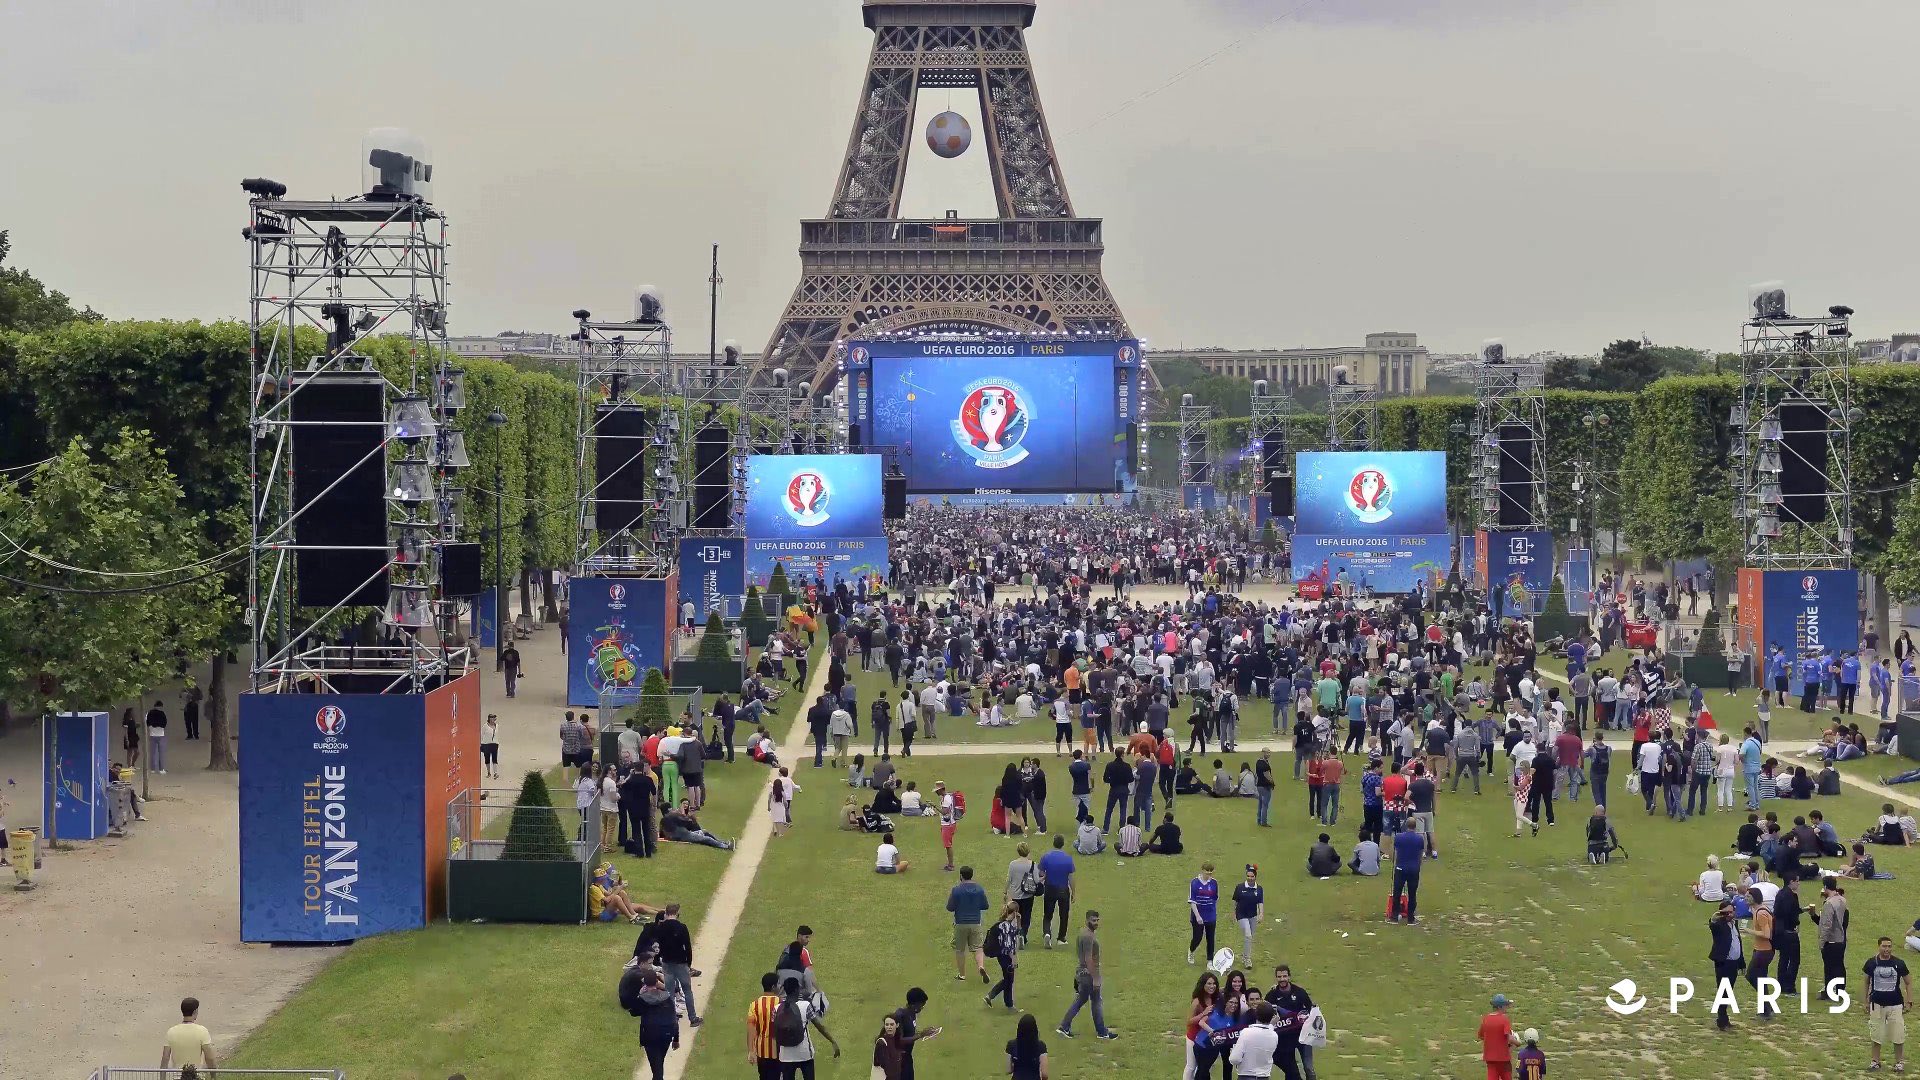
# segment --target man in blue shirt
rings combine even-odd
[[[1763,688],[1763,694],[1769,691],[1774,694],[1775,703],[1784,704],[1788,687],[1788,663],[1783,650],[1775,643],[1766,663],[1766,674],[1767,682]]]
[[[1191,932],[1188,959],[1190,965],[1195,963],[1194,953],[1204,938],[1207,958],[1214,954],[1219,884],[1213,875],[1213,863],[1207,862],[1202,864],[1199,876],[1190,881],[1187,901],[1190,910]]]
[[[1812,714],[1816,712],[1825,666],[1819,655],[1807,655],[1797,667],[1802,686],[1800,709],[1803,713]]]
[[[1064,850],[1064,836],[1056,835],[1053,839],[1053,848],[1041,857],[1037,864],[1043,875],[1043,943],[1050,948],[1056,938],[1050,931],[1057,905],[1060,914],[1058,940],[1063,944],[1069,925],[1069,910],[1073,892],[1074,858]]]
[[[968,958],[970,953],[984,984],[990,981],[984,963],[984,928],[981,915],[990,907],[990,901],[983,887],[973,880],[973,867],[964,865],[959,868],[960,881],[950,892],[946,907],[953,917],[954,928],[953,943],[957,975],[963,979]]]
[[[1076,807],[1076,821],[1092,822],[1090,807],[1091,795],[1091,766],[1082,750],[1076,749],[1069,767],[1069,773],[1071,781],[1071,794]]]
[[[1858,690],[1860,670],[1860,661],[1854,653],[1850,651],[1843,653],[1839,666],[1838,709],[1843,715],[1852,713]]]
[[[1753,728],[1749,725],[1745,730],[1745,736],[1740,748],[1740,754],[1748,801],[1748,810],[1758,811],[1761,804],[1761,796],[1759,782],[1763,764],[1763,749],[1761,741]]]
[[[1417,893],[1426,845],[1425,837],[1414,828],[1410,818],[1393,838],[1394,868],[1392,894],[1389,909],[1389,922],[1399,922],[1401,910],[1401,898],[1404,891],[1406,923],[1413,924],[1417,922]]]

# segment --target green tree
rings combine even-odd
[[[249,533],[247,508],[249,344],[246,328],[236,323],[72,321],[22,340],[19,368],[51,437],[59,444],[78,437],[95,446],[106,446],[124,429],[148,433],[181,491],[179,504],[156,515],[157,522],[184,514],[201,522],[213,555],[244,551]],[[186,655],[189,663],[212,656],[206,707],[212,769],[237,769],[227,705],[225,651],[248,637],[240,617],[246,590],[244,559],[233,559],[218,580],[228,600],[198,612],[197,619],[219,619],[217,625],[181,628],[185,639],[208,642]]]
[[[1896,597],[1920,597],[1920,482],[1910,486],[1900,501],[1891,537],[1879,562],[1879,574],[1886,591]]]
[[[543,613],[548,620],[558,618],[548,572],[572,565],[577,541],[576,480],[577,421],[576,388],[549,374],[518,370],[526,415],[526,502],[522,520],[526,567],[542,582]]]
[[[702,661],[714,661],[725,662],[733,659],[731,647],[723,619],[718,611],[710,612],[698,647],[697,658]]]
[[[22,339],[28,334],[49,330],[77,320],[98,321],[102,316],[90,309],[77,312],[64,294],[50,290],[27,270],[3,266],[12,246],[7,230],[0,230],[0,467],[25,465],[45,459],[50,453],[48,437],[28,380],[17,369]]]
[[[181,511],[183,493],[145,433],[126,431],[96,451],[77,437],[26,482],[0,486],[0,531],[13,550],[0,575],[0,694],[30,712],[109,709],[117,702],[137,698],[184,670],[186,663],[211,649],[233,605],[222,584],[223,566],[209,556],[204,515]]]
[[[555,809],[547,783],[539,771],[531,770],[526,773],[521,791],[514,805],[501,857],[502,861],[570,861],[573,854],[559,815]]]
[[[0,330],[35,332],[51,329],[76,320],[99,321],[105,317],[89,308],[77,312],[65,294],[49,289],[27,270],[0,266]],[[0,264],[4,263],[12,248],[8,230],[0,230]]]
[[[637,713],[638,720],[645,727],[656,732],[664,729],[672,718],[669,686],[664,673],[658,668],[650,668],[643,682]]]

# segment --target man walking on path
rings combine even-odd
[[[1103,975],[1100,957],[1100,947],[1096,934],[1100,919],[1098,911],[1088,911],[1085,916],[1086,928],[1076,942],[1077,967],[1074,984],[1075,998],[1056,1030],[1063,1038],[1074,1038],[1070,1026],[1082,1007],[1090,1004],[1096,1035],[1101,1040],[1117,1040],[1118,1034],[1108,1029],[1104,1021],[1102,1002],[1102,985]]]
[[[504,674],[506,697],[511,698],[516,697],[517,685],[521,670],[521,658],[515,646],[510,641],[501,652],[499,656],[500,665]]]
[[[1426,849],[1426,840],[1409,819],[1393,838],[1394,866],[1392,893],[1389,909],[1389,922],[1399,922],[1402,913],[1401,902],[1403,891],[1405,895],[1404,914],[1409,925],[1417,922],[1417,892]]]
[[[1043,944],[1049,948],[1056,940],[1064,945],[1070,922],[1070,908],[1074,890],[1073,878],[1076,868],[1075,860],[1064,849],[1064,836],[1054,835],[1052,849],[1040,857],[1038,865],[1043,881]],[[1057,906],[1059,914],[1057,934],[1052,931]]]
[[[203,1066],[210,1071],[217,1068],[212,1048],[212,1040],[209,1031],[197,1022],[198,998],[188,997],[181,1002],[182,1021],[167,1030],[164,1040],[160,1067],[163,1071],[186,1066]]]
[[[659,944],[659,959],[665,971],[665,989],[670,995],[677,989],[683,994],[689,1025],[698,1028],[704,1021],[697,1013],[692,978],[701,974],[692,967],[692,940],[685,924],[679,920],[680,907],[679,903],[670,903],[665,908],[654,930],[655,941]]]
[[[953,920],[953,947],[956,964],[956,980],[964,982],[967,961],[971,957],[983,983],[990,982],[984,963],[984,926],[981,917],[991,904],[983,887],[973,880],[974,872],[972,866],[961,866],[959,870],[960,880],[950,891],[946,907]]]

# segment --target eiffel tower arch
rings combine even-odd
[[[1066,331],[1124,338],[1132,334],[1103,277],[1101,220],[1075,216],[1039,97],[1024,34],[1035,14],[1035,0],[865,0],[863,14],[874,41],[850,139],[826,218],[801,222],[802,277],[763,354],[756,382],[782,367],[824,395],[837,380],[836,341],[883,331]],[[898,214],[908,161],[917,93],[923,87],[976,90],[998,216],[990,219],[901,219]]]

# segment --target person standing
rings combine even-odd
[[[1075,818],[1077,822],[1091,823],[1091,777],[1092,767],[1083,750],[1075,749],[1068,768],[1072,798],[1075,805]]]
[[[1254,954],[1253,947],[1254,931],[1264,917],[1264,888],[1259,884],[1257,864],[1249,863],[1245,867],[1244,881],[1235,887],[1232,894],[1235,918],[1243,937],[1243,951],[1240,962],[1251,969]]]
[[[659,791],[647,762],[643,758],[635,762],[619,785],[619,806],[622,817],[619,829],[619,845],[630,854],[643,858],[653,858],[656,849],[655,814]]]
[[[1319,822],[1324,826],[1337,825],[1341,790],[1345,764],[1338,754],[1330,751],[1325,754],[1320,766],[1320,813]]]
[[[919,1042],[933,1038],[941,1033],[942,1028],[934,1027],[923,1031],[918,1028],[918,1018],[930,998],[925,990],[919,987],[911,987],[906,994],[904,1007],[893,1011],[888,1017],[896,1021],[898,1042],[901,1048],[900,1071],[900,1080],[915,1080],[914,1050]]]
[[[738,709],[729,699],[727,694],[722,693],[715,705],[712,714],[716,722],[726,762],[733,763],[735,754],[734,737]]]
[[[833,699],[823,693],[810,708],[807,714],[807,721],[815,746],[815,768],[824,768],[826,748],[835,707]]]
[[[1748,811],[1758,811],[1761,804],[1760,778],[1763,766],[1764,749],[1762,739],[1749,725],[1744,730],[1744,735],[1739,754],[1746,787]]]
[[[1751,937],[1751,957],[1746,975],[1749,984],[1757,988],[1759,979],[1766,977],[1774,955],[1773,942],[1773,912],[1765,901],[1765,893],[1757,886],[1747,890],[1752,913],[1749,929]],[[1759,1006],[1757,1016],[1764,1021],[1779,1013],[1776,1005],[1770,1015],[1764,1000]]]
[[[1884,936],[1878,939],[1878,952],[1866,961],[1863,971],[1867,981],[1869,1034],[1872,1045],[1871,1071],[1882,1067],[1882,1044],[1891,1043],[1894,1049],[1894,1072],[1904,1071],[1905,1013],[1911,1008],[1913,997],[1911,976],[1905,962],[1894,955],[1893,939]]]
[[[585,725],[577,719],[572,711],[567,711],[559,728],[561,762],[563,766],[583,768],[592,761],[592,753]]]
[[[1557,760],[1549,743],[1542,741],[1531,763],[1531,775],[1526,815],[1533,824],[1536,832],[1543,813],[1548,825],[1555,825],[1553,799]]]
[[[1116,805],[1123,825],[1130,820],[1128,809],[1129,792],[1133,781],[1133,773],[1124,760],[1122,748],[1116,747],[1113,752],[1113,757],[1103,769],[1102,779],[1109,789],[1101,831],[1110,833]]]
[[[1594,802],[1601,807],[1607,807],[1607,783],[1611,765],[1612,748],[1606,743],[1604,727],[1596,724],[1591,743],[1586,751],[1587,772]]]
[[[1410,818],[1393,838],[1394,870],[1389,921],[1398,923],[1403,912],[1409,925],[1417,922],[1417,892],[1427,843]],[[1405,908],[1401,908],[1401,899],[1405,893]]]
[[[1823,968],[1822,983],[1818,995],[1819,1000],[1827,1002],[1835,1001],[1835,990],[1845,990],[1845,953],[1850,914],[1843,888],[1835,877],[1823,878],[1822,889],[1823,901],[1819,917],[1819,937]]]
[[[1520,1044],[1507,1012],[1512,1002],[1503,994],[1495,994],[1491,1000],[1492,1011],[1484,1015],[1479,1025],[1478,1036],[1483,1046],[1482,1059],[1485,1064],[1488,1080],[1512,1080],[1513,1049]]]
[[[200,736],[200,718],[203,693],[198,687],[190,687],[184,692],[183,713],[183,723],[186,740],[198,740]]]
[[[1312,998],[1305,989],[1291,980],[1290,966],[1282,965],[1275,968],[1275,985],[1265,994],[1265,1003],[1274,1010],[1284,1030],[1277,1027],[1278,1037],[1272,1060],[1288,1078],[1304,1076],[1310,1079],[1316,1076],[1313,1061],[1313,1047],[1301,1043],[1299,1038],[1307,1013],[1315,1007]],[[1300,1064],[1297,1072],[1293,1063],[1297,1054]]]
[[[1075,889],[1074,880],[1076,865],[1072,856],[1064,850],[1064,836],[1054,835],[1052,849],[1043,855],[1038,864],[1042,882],[1043,914],[1043,945],[1050,948],[1056,940],[1063,944],[1070,924],[1070,908]],[[1057,935],[1053,931],[1056,906],[1059,913]]]
[[[1269,750],[1262,749],[1254,767],[1256,784],[1256,825],[1262,827],[1271,827],[1269,816],[1275,785]]]
[[[152,772],[159,775],[166,775],[166,741],[168,718],[162,702],[157,700],[152,708],[146,713],[145,720],[147,735],[149,767]]]
[[[788,976],[782,984],[784,999],[776,1010],[774,1023],[783,1080],[793,1080],[798,1077],[815,1080],[816,1074],[814,1065],[816,1054],[808,1029],[818,1030],[829,1041],[836,1059],[840,1056],[841,1050],[836,1040],[824,1026],[811,1000],[802,997],[800,979]],[[798,1020],[799,1038],[794,1042],[786,1042],[778,1033],[786,1022],[782,1018],[783,1013]]]
[[[953,948],[956,965],[956,980],[964,982],[967,963],[971,958],[983,984],[990,982],[984,963],[984,938],[983,913],[992,906],[984,888],[973,880],[974,873],[972,866],[960,866],[959,871],[960,881],[951,889],[946,905],[953,922]]]
[[[779,1006],[781,999],[776,991],[778,976],[773,971],[762,975],[762,993],[747,1007],[747,1030],[748,1062],[756,1069],[756,1080],[781,1080],[779,1049],[772,1028],[774,1010]]]
[[[1799,929],[1803,911],[1798,895],[1799,877],[1795,874],[1783,876],[1773,902],[1773,943],[1778,962],[1778,980],[1781,984],[1783,997],[1798,996],[1798,983],[1801,951]]]
[[[1214,877],[1214,866],[1210,861],[1201,865],[1199,876],[1190,881],[1187,901],[1190,917],[1190,942],[1186,957],[1190,965],[1195,963],[1194,953],[1204,940],[1206,948],[1205,956],[1211,957],[1215,950],[1215,942],[1219,883]]]
[[[692,979],[700,973],[692,967],[692,940],[686,925],[679,919],[680,904],[676,902],[667,904],[653,928],[654,937],[659,946],[659,959],[665,974],[665,989],[670,993],[677,991],[682,994],[690,1026],[698,1028],[704,1022],[697,1012]]]
[[[516,647],[509,641],[501,652],[499,658],[504,677],[506,695],[509,699],[515,697],[521,670],[521,658]],[[502,627],[499,632],[505,634],[510,632],[510,628]]]
[[[1000,980],[990,986],[983,1001],[990,1006],[997,996],[1003,996],[1008,1011],[1015,1010],[1013,996],[1018,953],[1024,942],[1025,936],[1020,905],[1010,901],[1003,905],[999,920],[986,931],[987,954],[996,960],[1000,968]],[[1027,909],[1030,914],[1031,903],[1029,899]]]
[[[489,779],[499,779],[498,762],[499,745],[497,714],[488,714],[482,726],[480,746],[484,776]]]
[[[1108,1029],[1104,1021],[1102,1002],[1103,973],[1099,943],[1096,934],[1100,919],[1098,911],[1088,911],[1085,915],[1085,929],[1076,941],[1076,953],[1075,998],[1055,1031],[1065,1038],[1074,1038],[1071,1027],[1073,1021],[1083,1006],[1090,1005],[1097,1038],[1104,1040],[1117,1039],[1119,1034]]]
[[[1278,1053],[1279,1039],[1274,1027],[1275,1012],[1273,1006],[1262,1002],[1254,1007],[1253,1021],[1240,1035],[1229,1054],[1228,1061],[1234,1075],[1226,1080],[1263,1080],[1271,1076]]]
[[[1723,898],[1709,922],[1711,940],[1709,958],[1714,968],[1716,995],[1723,1002],[1716,1014],[1716,1027],[1723,1031],[1730,1029],[1730,1001],[1732,997],[1731,983],[1741,975],[1744,959],[1738,930],[1735,924],[1733,901]]]
[[[639,1024],[639,1040],[654,1080],[664,1080],[666,1055],[679,1044],[679,1027],[672,993],[662,982],[659,971],[648,969],[641,974],[641,988],[637,998]]]
[[[169,1028],[164,1037],[160,1069],[204,1065],[209,1072],[217,1068],[209,1031],[198,1022],[197,1015],[200,1003],[196,997],[186,997],[180,1004],[181,1022]]]
[[[946,787],[942,779],[935,783],[936,806],[939,818],[941,838],[946,860],[943,870],[950,872],[954,870],[953,842],[957,831],[958,807],[956,801]]]

